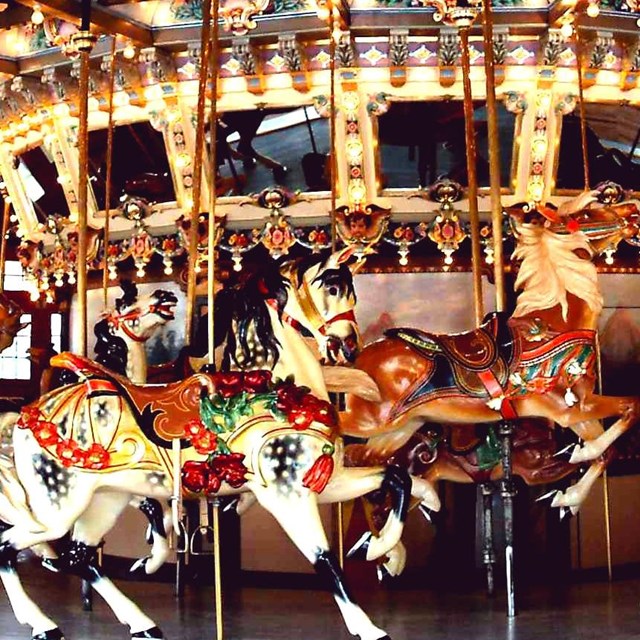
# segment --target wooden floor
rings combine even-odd
[[[520,597],[520,614],[511,622],[505,617],[503,596],[490,601],[481,593],[377,590],[359,594],[362,603],[377,624],[386,629],[394,640],[534,640],[552,638],[556,640],[622,640],[640,637],[640,580],[622,580],[612,584],[602,583],[577,584],[555,588],[549,587],[528,588]],[[309,590],[242,589],[225,595],[225,637],[229,640],[345,640],[351,637],[343,629],[335,607],[328,593]],[[85,613],[80,610],[78,580],[29,569],[24,577],[27,590],[60,625],[69,640],[129,640],[127,630],[119,624],[101,601],[97,601],[93,612]],[[169,640],[202,640],[215,638],[213,590],[209,588],[190,589],[182,602],[175,599],[170,584],[121,582],[125,590],[161,627]],[[0,606],[0,640],[29,639],[29,629],[17,626],[5,597]]]

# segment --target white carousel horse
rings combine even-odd
[[[163,638],[162,631],[105,577],[94,562],[96,547],[131,499],[139,494],[167,500],[174,492],[175,468],[168,448],[178,439],[195,444],[183,450],[183,478],[194,491],[205,475],[208,488],[224,496],[250,491],[272,514],[331,589],[349,631],[363,640],[381,640],[389,637],[369,620],[347,591],[340,568],[330,552],[318,513],[318,503],[348,500],[381,488],[390,493],[393,511],[379,535],[364,546],[368,558],[378,558],[399,541],[407,506],[410,479],[397,468],[344,468],[331,405],[328,401],[320,366],[300,332],[311,329],[304,307],[315,310],[324,323],[312,329],[325,338],[321,348],[330,348],[334,338],[349,345],[357,334],[351,285],[343,286],[334,278],[351,275],[343,266],[349,252],[340,252],[325,260],[311,261],[299,270],[307,301],[302,305],[279,272],[264,272],[230,294],[239,312],[232,319],[237,348],[273,364],[274,377],[284,380],[273,384],[261,371],[238,374],[198,374],[173,385],[137,387],[96,364],[68,353],[55,358],[53,364],[69,367],[82,377],[79,383],[52,392],[25,409],[14,435],[15,470],[2,468],[2,484],[6,502],[0,506],[4,524],[0,544],[1,576],[18,620],[32,626],[33,638],[48,640],[63,637],[58,628],[24,593],[15,572],[15,554],[20,550],[54,540],[72,530],[72,544],[55,563],[57,570],[73,572],[89,580],[135,638]],[[260,352],[251,335],[265,338]]]
[[[139,295],[136,284],[124,279],[120,285],[123,290],[123,297],[116,299],[115,308],[96,324],[94,330],[97,340],[95,348],[96,361],[121,374],[125,375],[135,384],[145,384],[147,380],[147,357],[144,344],[164,325],[175,318],[174,311],[178,301],[174,293],[167,290],[159,289],[147,295]]]

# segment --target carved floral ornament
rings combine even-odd
[[[234,35],[241,36],[256,28],[257,24],[254,18],[266,10],[269,4],[269,0],[227,0],[220,5],[220,14],[224,24],[224,31],[231,31]]]

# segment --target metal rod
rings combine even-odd
[[[337,519],[336,526],[338,553],[338,560],[340,568],[344,570],[344,560],[345,556],[344,549],[344,505],[342,502],[338,502],[336,506],[336,517]]]
[[[337,225],[336,214],[337,192],[337,182],[338,178],[336,156],[336,118],[335,79],[336,45],[334,36],[335,22],[335,17],[333,11],[333,1],[328,1],[329,9],[329,51],[330,59],[329,63],[330,79],[330,186],[331,190],[330,203],[331,231],[331,240],[332,252],[336,252],[337,240]]]
[[[109,91],[108,106],[109,112],[107,134],[106,163],[105,192],[105,221],[103,231],[104,261],[103,272],[103,301],[105,309],[108,307],[108,286],[109,282],[108,273],[108,255],[110,235],[110,209],[113,154],[114,127],[113,124],[113,100],[115,81],[116,59],[116,37],[112,36],[111,56],[109,70]]]
[[[471,234],[473,281],[474,309],[476,325],[480,325],[484,315],[482,292],[482,275],[480,267],[482,259],[480,237],[478,203],[477,158],[470,73],[469,38],[469,27],[464,27],[459,30],[461,42],[461,52],[464,98],[464,114],[468,183],[468,194]]]
[[[209,66],[211,25],[211,0],[206,0],[202,6],[202,26],[200,55],[201,55],[196,116],[196,133],[193,174],[193,199],[190,220],[190,230],[188,250],[188,268],[186,332],[185,341],[187,345],[191,344],[194,318],[197,277],[196,268],[198,260],[198,225],[201,206],[202,176],[202,163],[204,148],[205,120],[205,105],[207,78]]]
[[[481,484],[482,503],[483,517],[482,515],[483,548],[483,561],[486,570],[487,592],[489,596],[493,596],[495,592],[494,567],[496,561],[494,548],[493,531],[493,498],[494,488],[491,482],[485,482]]]
[[[77,325],[78,337],[77,346],[79,355],[86,356],[87,350],[87,224],[88,214],[87,210],[88,200],[88,103],[89,81],[89,51],[82,51],[80,55],[79,98],[79,118],[78,141],[79,156],[78,165],[78,229],[77,272],[77,293],[78,299],[77,310]]]
[[[495,92],[495,68],[493,44],[493,18],[491,2],[483,2],[484,32],[484,62],[486,81],[486,98],[488,139],[490,191],[492,231],[494,247],[494,260],[493,264],[495,284],[496,311],[504,311],[506,306],[504,275],[503,229],[502,221],[500,153],[497,102]]]
[[[579,100],[581,141],[583,161],[584,187],[585,191],[590,190],[590,182],[588,158],[588,148],[586,122],[586,113],[584,101],[583,72],[584,52],[583,45],[576,22],[575,32],[577,53]]]
[[[514,561],[514,523],[513,500],[516,495],[512,471],[512,440],[514,428],[510,422],[504,421],[499,426],[499,434],[501,438],[501,455],[503,474],[501,495],[503,499],[505,544],[505,560],[507,595],[507,614],[510,619],[516,615]]]
[[[0,239],[0,293],[4,292],[5,269],[6,263],[6,251],[7,235],[9,227],[9,223],[11,204],[5,201],[4,203],[3,212],[2,229],[1,231],[2,235]]]

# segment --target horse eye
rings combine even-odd
[[[336,296],[338,293],[338,287],[336,286],[330,286],[328,290],[328,293],[333,296]]]

